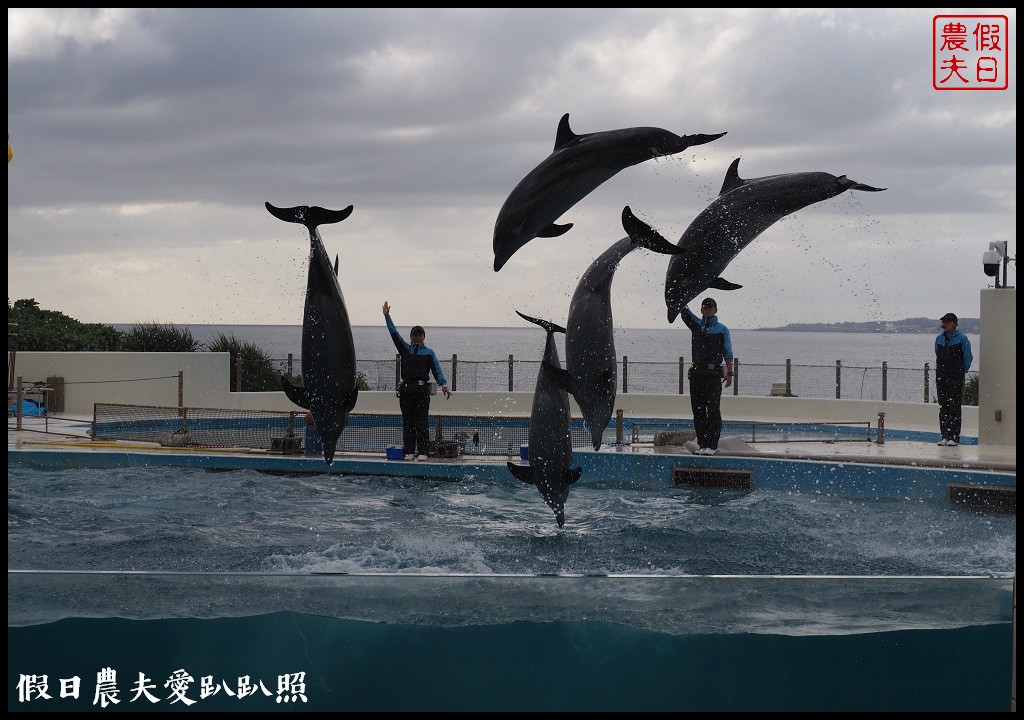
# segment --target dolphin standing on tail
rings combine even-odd
[[[824,172],[805,172],[782,174],[744,180],[738,176],[739,157],[729,167],[719,196],[693,220],[676,244],[683,250],[669,260],[664,292],[668,321],[672,323],[690,301],[706,289],[733,290],[742,287],[725,279],[720,275],[737,254],[779,219],[810,205],[834,197],[848,190],[879,192],[886,188],[877,188]],[[644,222],[635,218],[624,228],[632,236],[661,236]]]
[[[528,440],[529,454],[529,466],[523,466],[508,462],[508,467],[513,476],[526,483],[535,485],[544,500],[554,512],[559,528],[564,526],[564,507],[571,485],[579,479],[582,468],[572,468],[571,416],[568,394],[553,377],[552,368],[561,368],[557,346],[554,339],[554,332],[566,332],[564,328],[544,320],[533,318],[516,311],[519,316],[544,328],[547,332],[545,348],[535,387]]]
[[[681,152],[692,146],[708,143],[727,133],[679,135],[657,127],[636,127],[578,135],[570,130],[568,113],[563,115],[559,123],[553,152],[522,179],[507,198],[499,211],[493,233],[494,271],[498,272],[514,253],[535,237],[557,237],[568,231],[573,224],[554,224],[562,215],[600,185],[624,169],[651,159]]]
[[[316,428],[323,442],[323,455],[328,466],[332,463],[338,440],[356,403],[358,394],[356,355],[349,316],[337,277],[338,269],[337,255],[333,266],[317,229],[318,225],[336,223],[345,219],[353,212],[353,205],[337,212],[316,206],[302,206],[279,209],[268,202],[265,207],[275,217],[284,221],[302,224],[308,229],[310,240],[310,256],[304,309],[301,348],[303,385],[298,387],[282,376],[283,390],[292,402],[311,411]]]
[[[611,300],[611,286],[614,274],[622,258],[639,247],[663,254],[674,254],[682,251],[679,247],[652,232],[618,240],[593,261],[578,283],[570,303],[566,334],[566,370],[546,365],[563,388],[573,395],[590,430],[594,449],[599,450],[603,441],[603,433],[611,418],[617,391],[617,364],[614,340]],[[623,226],[635,219],[627,205],[622,212]]]

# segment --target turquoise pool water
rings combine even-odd
[[[284,710],[1007,710],[1010,704],[1015,516],[988,516],[956,508],[942,500],[757,489],[750,492],[635,486],[613,480],[582,483],[570,493],[563,532],[533,487],[488,478],[448,481],[374,476],[288,475],[156,466],[49,470],[17,463],[9,465],[8,602],[9,710],[91,710],[99,671],[113,668],[123,702],[107,710],[179,710],[169,679],[179,670],[194,679],[181,691],[195,710],[277,711]],[[130,700],[140,672],[153,683],[156,700]],[[46,675],[52,698],[20,697],[21,690]],[[263,681],[266,690],[239,698],[240,678]],[[80,678],[80,697],[60,697],[61,679]]]

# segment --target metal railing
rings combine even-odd
[[[927,363],[921,368],[892,368],[884,361],[878,366],[845,366],[838,360],[832,365],[800,365],[788,360],[783,364],[744,363],[735,358],[733,385],[725,391],[734,395],[848,399],[935,403],[934,369]],[[507,359],[483,361],[460,360],[457,354],[439,362],[453,389],[474,392],[528,392],[534,390],[541,360],[517,360],[510,354]],[[620,393],[685,394],[688,388],[686,359],[681,356],[677,362],[656,362],[634,361],[625,356],[617,364]],[[357,369],[371,391],[395,391],[400,378],[400,363],[397,355],[393,360],[359,360]],[[301,361],[290,355],[286,361],[276,361],[281,371],[291,375],[301,373]]]

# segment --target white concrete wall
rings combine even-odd
[[[182,405],[190,407],[287,411],[297,409],[282,392],[230,393],[229,353],[184,353],[18,352],[15,372],[26,381],[41,381],[52,375],[65,378],[65,416],[92,418],[94,403],[116,403],[178,407],[178,372],[182,374]],[[938,404],[802,398],[738,396],[726,393],[722,401],[723,417],[734,420],[810,422],[869,422],[877,428],[878,413],[884,411],[886,428],[938,432]],[[439,394],[432,401],[432,413],[522,417],[530,415],[533,391],[527,392],[455,392],[449,401]],[[690,418],[689,395],[618,394],[615,407],[627,418],[647,417]],[[400,413],[394,392],[365,391],[360,393],[356,409],[360,413]],[[963,435],[978,436],[978,407],[964,407]],[[574,417],[581,416],[574,400],[571,404]],[[1016,444],[1011,431],[1009,444]],[[1015,391],[1013,401],[1015,419]]]
[[[981,290],[981,318],[979,386],[979,445],[1016,445],[1016,309],[1015,288],[986,288]]]

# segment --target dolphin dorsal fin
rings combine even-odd
[[[339,264],[339,257],[336,253],[336,257],[334,265],[334,273],[336,277],[338,276]]]
[[[741,158],[736,158],[731,164],[726,174],[720,194],[722,195],[744,185],[746,181],[739,177],[738,172],[738,164]]]
[[[556,132],[556,138],[554,146],[554,151],[558,150],[567,144],[573,141],[578,137],[571,129],[569,123],[569,114],[567,113],[562,116]]]

